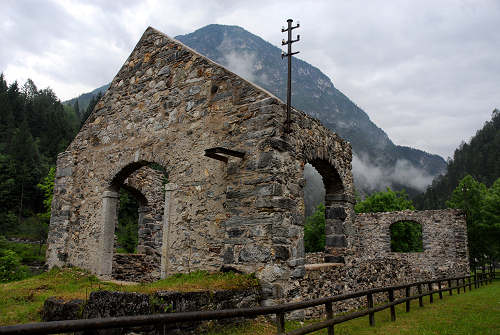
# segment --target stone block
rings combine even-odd
[[[331,219],[336,219],[345,220],[345,219],[347,216],[347,214],[344,208],[342,207],[326,207],[325,210],[325,218],[326,220]]]
[[[56,171],[56,178],[61,177],[65,177],[72,176],[73,172],[73,169],[70,167],[67,167],[63,168],[58,168]]]
[[[344,234],[343,221],[338,220],[328,219],[325,224],[325,231],[326,235],[330,235],[334,234],[338,235],[342,235]]]
[[[224,264],[230,264],[234,263],[234,251],[232,247],[228,247],[230,248],[226,248],[224,252],[223,259]]]
[[[269,261],[271,258],[271,254],[268,248],[258,245],[247,245],[239,252],[239,261],[245,263],[261,263]]]
[[[324,261],[326,262],[324,263],[345,263],[344,257],[342,256],[325,255]]]
[[[328,235],[330,236],[326,236],[325,243],[326,246],[329,247],[345,247],[347,246],[347,242],[345,236],[343,235]]]
[[[273,249],[274,259],[279,260],[288,260],[290,256],[290,252],[288,247],[284,246],[273,246]]]

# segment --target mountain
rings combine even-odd
[[[293,106],[320,120],[324,125],[351,143],[354,152],[353,169],[357,190],[363,195],[388,186],[397,190],[404,188],[411,194],[417,194],[430,184],[434,177],[444,172],[446,163],[442,157],[411,148],[395,145],[389,138],[386,133],[372,122],[367,114],[336,88],[330,79],[317,68],[295,57],[292,62],[292,102]],[[287,62],[281,59],[281,50],[257,36],[240,27],[211,24],[189,34],[177,36],[176,39],[246,79],[257,84],[282,99],[286,101],[286,90]]]
[[[353,169],[358,190],[371,191],[391,186],[396,189],[405,188],[411,193],[425,188],[434,177],[444,172],[446,163],[442,157],[411,148],[395,145],[389,138],[386,133],[372,122],[366,113],[335,87],[331,80],[317,68],[295,57],[292,63],[292,104],[310,115],[319,119],[325,126],[334,131],[351,143],[354,152]],[[286,90],[287,62],[281,59],[281,49],[278,48],[238,26],[217,25],[213,24],[186,35],[177,36],[176,39],[211,59],[225,66],[234,72],[264,88],[280,98],[286,101]]]
[[[429,209],[446,208],[445,203],[450,197],[453,191],[458,185],[460,181],[467,175],[471,175],[474,179],[490,188],[496,179],[500,177],[500,111],[496,108],[492,113],[492,120],[487,122],[470,140],[468,144],[464,142],[455,150],[453,158],[447,164],[447,173],[435,179],[425,192],[414,199],[416,207],[420,209]]]
[[[103,95],[110,85],[110,83],[109,83],[97,88],[90,92],[81,94],[80,96],[64,101],[63,104],[66,105],[73,106],[78,99],[79,108],[81,111],[85,111],[90,102],[92,98],[92,97],[97,96],[100,91]]]

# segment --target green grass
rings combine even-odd
[[[69,269],[54,269],[50,271],[24,280],[0,284],[0,326],[23,323],[40,321],[40,312],[44,302],[48,297],[55,296],[65,300],[76,299],[87,299],[90,292],[98,290],[107,290],[146,293],[150,293],[161,290],[184,291],[199,291],[208,290],[212,291],[226,289],[238,289],[252,287],[258,285],[257,279],[252,275],[242,275],[231,273],[218,273],[212,274],[202,271],[193,272],[188,274],[176,275],[153,283],[123,286],[112,283],[100,281],[94,276],[85,271],[74,268]]]
[[[335,335],[415,335],[462,335],[470,334],[485,335],[500,335],[500,280],[493,283],[475,290],[457,295],[455,290],[452,297],[445,292],[443,300],[439,300],[438,296],[434,294],[434,303],[430,305],[428,296],[424,300],[424,308],[419,308],[418,301],[411,301],[411,313],[406,313],[404,304],[397,306],[396,310],[397,316],[396,322],[390,322],[390,313],[388,309],[375,314],[376,323],[374,327],[369,326],[367,317],[352,320],[335,326]],[[267,335],[276,334],[276,329],[273,324],[265,321],[252,321],[233,327],[227,327],[209,330],[206,335],[221,335],[232,334],[243,335],[258,334]],[[302,327],[312,322],[301,323],[292,321],[286,323],[286,331]],[[311,334],[327,334],[326,329]]]

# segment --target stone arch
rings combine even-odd
[[[347,245],[345,222],[348,216],[349,207],[353,205],[349,203],[343,183],[342,179],[338,171],[335,167],[329,160],[317,158],[306,161],[315,168],[322,177],[325,190],[325,197],[324,201],[325,207],[325,254],[324,261],[328,263],[345,263],[345,257]]]
[[[151,275],[153,279],[158,278],[160,274],[161,253],[163,238],[163,229],[164,221],[163,212],[164,204],[163,200],[164,194],[163,181],[157,179],[162,177],[162,173],[147,167],[152,163],[146,160],[139,160],[125,165],[112,176],[105,179],[107,184],[103,193],[102,202],[101,239],[98,254],[100,259],[99,264],[98,274],[104,277],[112,276],[113,270],[114,231],[118,221],[119,192],[121,188],[127,189],[135,197],[139,204],[138,237],[138,254],[142,255],[144,260],[151,264],[151,271],[157,273]]]
[[[401,219],[391,223],[388,228],[389,232],[390,241],[389,250],[392,252],[424,252],[423,243],[423,226],[421,223],[411,219]]]

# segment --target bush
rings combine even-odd
[[[11,281],[20,280],[27,277],[29,273],[29,271],[27,267],[20,264],[20,259],[13,250],[0,250],[0,282],[7,282]]]

